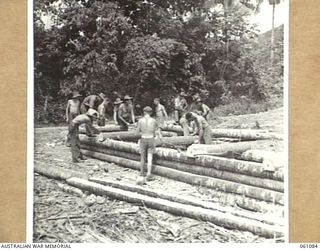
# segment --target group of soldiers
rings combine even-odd
[[[97,95],[90,95],[85,97],[81,103],[82,96],[78,92],[74,92],[72,98],[67,102],[66,115],[66,119],[69,125],[68,135],[66,145],[71,147],[72,161],[76,163],[85,160],[80,150],[79,133],[79,126],[84,124],[88,136],[95,136],[101,132],[93,126],[94,120],[100,126],[104,126],[107,119],[107,112],[112,107],[113,113],[112,120],[124,130],[128,130],[131,125],[136,124],[136,129],[140,136],[139,145],[141,157],[141,175],[144,179],[137,184],[142,184],[153,179],[151,174],[153,155],[155,148],[155,141],[156,137],[162,137],[161,132],[169,118],[165,107],[161,103],[159,98],[153,99],[154,109],[149,106],[143,107],[143,114],[141,118],[137,119],[133,105],[131,96],[125,95],[123,98],[117,97],[112,105],[111,100],[105,94],[101,93]],[[199,96],[195,96],[192,104],[188,105],[185,92],[181,92],[174,98],[174,112],[175,124],[179,124],[182,126],[184,135],[199,135],[199,143],[204,144],[211,144],[211,128],[207,121],[210,110],[208,106],[203,103]],[[147,172],[145,176],[145,164],[147,161]]]

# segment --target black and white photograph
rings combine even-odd
[[[32,225],[28,229],[34,243],[285,243],[288,239],[288,147],[287,100],[288,0],[32,0],[32,18],[33,69],[33,115],[34,139],[32,192],[28,196],[32,201]]]

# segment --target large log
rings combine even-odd
[[[217,137],[237,138],[243,140],[257,140],[270,139],[274,139],[283,140],[283,135],[281,134],[267,132],[263,130],[241,129],[212,129],[212,136]],[[183,130],[181,126],[177,125],[165,125],[162,130],[168,131],[172,131],[181,134],[183,133]]]
[[[259,214],[238,209],[219,205],[219,203],[207,202],[197,199],[185,197],[169,195],[168,193],[158,190],[154,190],[152,189],[126,183],[104,179],[92,177],[88,180],[94,182],[101,184],[124,190],[134,192],[145,195],[151,196],[151,197],[163,199],[188,205],[221,211],[221,212],[233,214],[237,216],[255,220],[265,223],[273,225],[282,225],[280,219],[273,216],[263,214]]]
[[[235,182],[257,187],[263,188],[280,192],[284,193],[284,187],[283,182],[267,179],[256,177],[249,176],[225,171],[217,170],[212,168],[208,168],[196,165],[191,165],[183,163],[179,163],[162,159],[158,157],[154,157],[154,164],[161,166],[195,174],[202,175]],[[138,161],[140,160],[140,156],[137,154],[129,153],[117,150],[103,148],[94,146],[86,145],[81,145],[81,148],[88,150],[106,154]]]
[[[177,152],[176,150],[164,148],[156,148],[155,155],[159,158],[166,159],[166,160],[190,164],[191,165],[197,165],[205,167],[247,175],[264,178],[266,178],[283,181],[283,172],[270,172],[264,171],[264,166],[260,163],[251,162],[212,156],[200,156],[195,158],[191,158],[190,156],[185,153],[181,152]],[[113,140],[104,141],[103,143],[98,142],[96,138],[90,138],[84,135],[80,135],[80,141],[84,144],[113,149],[130,153],[139,154],[139,148],[137,144],[133,143],[125,142],[121,142]]]
[[[35,161],[34,164],[34,172],[52,178],[60,180],[65,180],[72,177],[78,177],[83,179],[87,179],[88,177],[86,174],[75,171],[69,170],[65,170],[64,168],[58,167],[49,167],[48,165],[38,161]]]
[[[78,178],[71,178],[67,180],[68,184],[99,195],[105,195],[116,199],[134,203],[139,203],[151,208],[159,210],[178,215],[205,221],[209,221],[218,225],[220,225],[229,229],[234,229],[251,232],[255,234],[270,238],[275,237],[283,236],[283,227],[266,224],[253,220],[214,210],[207,209],[179,203],[162,199],[152,197],[128,191],[106,186]]]
[[[188,147],[187,152],[187,154],[194,155],[221,155],[225,154],[229,152],[240,154],[252,148],[252,143],[248,142],[240,142],[236,143],[224,143],[213,145],[198,144],[194,144]]]
[[[93,126],[101,132],[117,132],[126,130],[123,128],[125,127],[118,126],[120,125],[110,124],[111,125],[102,126],[104,127],[95,126]],[[85,127],[80,127],[79,132],[79,133],[84,134],[86,133]]]
[[[285,160],[285,154],[281,152],[274,152],[262,150],[248,150],[241,154],[240,158],[249,161],[253,161],[262,163],[266,161],[271,161],[274,165],[276,168],[280,168],[284,166]]]
[[[268,190],[262,188],[254,187],[214,178],[189,173],[156,165],[153,165],[153,173],[164,177],[173,179],[187,183],[199,186],[203,186],[209,188],[226,192],[234,193],[239,194],[256,199],[271,202],[278,204],[283,205],[283,194],[279,192]],[[140,162],[119,157],[109,155],[88,150],[82,149],[82,153],[87,156],[109,162],[112,162],[118,165],[137,170],[140,170]]]
[[[107,139],[122,140],[127,141],[125,140],[131,141],[140,139],[140,137],[141,137],[137,131],[133,130],[131,131],[124,131],[116,132],[100,133],[100,135],[98,137],[99,141],[103,141]],[[172,132],[165,131],[161,134],[165,137],[172,137],[177,135],[176,133]]]

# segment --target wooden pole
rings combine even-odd
[[[283,227],[271,225],[226,213],[215,210],[188,205],[153,197],[148,196],[132,192],[111,187],[104,186],[100,184],[74,177],[67,180],[68,184],[99,195],[106,195],[110,197],[132,203],[139,203],[151,208],[182,216],[204,221],[209,221],[218,225],[220,225],[229,229],[234,229],[248,231],[261,236],[269,238],[283,236]]]
[[[239,194],[252,198],[265,201],[272,202],[278,204],[283,205],[283,194],[279,192],[264,189],[236,183],[232,182],[204,176],[197,175],[163,167],[158,165],[153,165],[152,173],[168,178],[173,179],[187,183],[199,186],[203,186],[209,188],[215,189],[221,191]],[[140,170],[140,162],[119,157],[104,154],[92,151],[81,149],[82,153],[87,156],[109,162],[112,162],[118,165],[137,170]]]
[[[276,220],[274,216],[269,216],[246,211],[238,208],[238,209],[234,207],[230,208],[231,207],[222,206],[217,203],[210,202],[206,202],[199,199],[190,198],[170,195],[168,193],[158,190],[156,190],[126,183],[93,177],[88,179],[90,181],[115,188],[119,188],[123,190],[134,192],[141,194],[150,196],[156,198],[158,198],[193,206],[216,210],[226,213],[226,212],[238,216],[259,221],[262,222],[273,225],[281,225],[281,218],[276,218]]]

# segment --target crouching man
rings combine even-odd
[[[194,122],[196,129],[191,135],[196,135],[198,132],[199,136],[199,140],[200,144],[212,144],[212,135],[211,128],[209,124],[204,117],[201,116],[190,112],[186,114],[186,118],[188,122],[190,122],[194,121]]]
[[[137,128],[138,133],[141,135],[140,144],[140,149],[141,161],[140,159],[141,167],[141,173],[142,179],[136,183],[140,185],[145,183],[145,180],[150,181],[154,179],[151,174],[152,168],[153,155],[155,150],[155,138],[157,134],[161,135],[158,125],[155,119],[151,117],[152,111],[152,107],[146,106],[143,110],[144,116],[138,121]],[[147,171],[146,178],[144,178],[145,174],[145,164],[147,160]]]
[[[98,112],[93,109],[90,108],[85,114],[81,114],[77,116],[70,122],[69,127],[69,134],[71,149],[72,157],[72,161],[76,163],[81,162],[79,161],[84,160],[84,158],[80,150],[80,143],[78,133],[79,135],[79,127],[81,124],[85,124],[87,128],[88,127],[93,128],[92,123],[94,119],[98,119],[99,115],[98,116]],[[86,129],[88,136],[92,136],[94,135],[87,130]],[[92,131],[92,129],[89,130]]]

